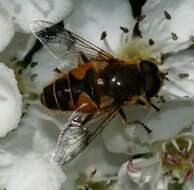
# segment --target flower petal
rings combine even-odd
[[[118,181],[115,186],[114,189],[115,190],[133,190],[138,189],[138,185],[133,182],[130,178],[128,174],[128,172],[127,168],[128,162],[127,162],[123,164],[120,169],[118,175]]]
[[[16,1],[3,1],[2,3],[6,8],[15,23],[17,31],[20,31],[30,33],[30,30],[29,25],[33,23],[34,20],[47,20],[55,23],[60,21],[64,19],[71,11],[73,6],[73,2],[70,0],[64,0],[66,1],[58,0],[54,1],[48,0],[44,0],[40,1],[36,0],[22,0],[24,1],[18,0],[14,0]]]
[[[0,30],[0,52],[9,44],[13,37],[15,32],[14,30],[14,26],[10,17],[4,7],[0,4],[0,21],[1,25]]]
[[[130,115],[135,121],[137,118],[146,125],[152,131],[149,135],[147,132],[141,125],[134,125],[135,131],[129,127],[124,127],[119,118],[114,120],[110,123],[111,127],[106,128],[103,133],[103,137],[106,147],[110,152],[128,154],[130,155],[133,154],[145,153],[150,151],[150,147],[147,145],[156,141],[161,140],[167,139],[177,134],[184,129],[190,127],[193,121],[193,101],[185,99],[181,99],[172,101],[164,103],[160,107],[159,113],[154,110],[150,110],[149,114],[140,110],[131,109],[131,114],[126,115]],[[143,114],[138,118],[137,115],[139,114]],[[149,111],[149,109],[146,110]]]
[[[66,178],[64,174],[61,169],[57,166],[50,165],[49,161],[40,155],[34,153],[28,154],[22,157],[19,157],[15,155],[9,153],[3,152],[1,152],[1,160],[6,160],[6,162],[4,161],[0,163],[1,175],[0,173],[1,178],[0,183],[1,187],[12,190],[24,190],[29,189],[29,190],[33,189],[42,190],[60,190],[62,186],[62,185],[66,180]]]
[[[174,136],[186,128],[189,128],[193,122],[193,117],[194,113],[193,104],[194,102],[191,100],[190,100],[181,99],[172,101],[164,103],[160,107],[160,111],[158,112],[154,112],[150,115],[148,120],[144,122],[146,126],[147,126],[152,130],[152,134],[144,134],[147,136],[147,140],[145,137],[147,143],[152,143],[157,141],[166,139],[170,138]],[[143,138],[142,130],[141,132],[137,132],[137,136],[141,137],[142,140]],[[137,131],[139,130],[137,127]]]
[[[129,155],[134,154],[142,153],[148,151],[148,147],[138,143],[140,142],[134,139],[135,131],[135,127],[141,128],[141,130],[146,130],[140,125],[129,125],[125,126],[125,125],[122,121],[120,116],[118,115],[106,128],[103,132],[103,139],[106,147],[108,151],[115,153],[120,153]],[[147,115],[150,110],[146,108],[135,106],[126,106],[124,110],[126,114],[128,117],[129,122],[134,122],[132,121],[138,120],[143,121],[144,119]]]
[[[52,81],[58,77],[59,77],[58,73],[56,72],[55,71],[56,68],[61,65],[61,62],[55,58],[44,48],[36,53],[33,58],[32,62],[34,62],[38,64],[34,67],[27,70],[27,73],[31,73],[29,74],[31,75],[35,74],[36,76],[32,82],[33,82],[32,91],[36,91],[40,93],[45,86],[49,84],[50,81]]]
[[[184,0],[186,1],[179,0],[175,1],[159,0],[158,1],[152,0],[148,0],[143,8],[142,14],[147,16],[141,23],[140,27],[143,37],[147,39],[147,40],[151,39],[156,43],[152,46],[156,53],[160,53],[160,52],[164,53],[175,52],[186,48],[192,43],[190,39],[191,35],[193,35],[194,31],[194,14],[193,10],[194,6],[194,2],[191,0]]]
[[[97,170],[95,177],[100,176],[105,176],[113,174],[117,171],[118,167],[123,161],[126,158],[121,155],[122,156],[112,156],[115,154],[110,154],[110,153],[106,151],[103,145],[101,137],[97,137],[94,141],[94,142],[89,145],[88,146],[85,151],[83,151],[80,155],[67,165],[66,169],[68,169],[67,175],[71,174],[69,175],[76,174],[81,174],[85,172],[88,174],[92,171],[93,168],[96,168]],[[76,171],[71,169],[76,168]]]
[[[178,97],[182,97],[186,96],[193,97],[194,95],[193,80],[194,82],[194,59],[193,55],[194,51],[192,49],[179,53],[173,54],[166,59],[165,60],[163,65],[161,65],[160,69],[168,73],[167,78],[168,76],[169,81],[165,81],[165,83],[162,89]]]
[[[183,190],[193,190],[194,184],[194,180],[192,178],[192,180],[185,183],[183,187]]]
[[[154,158],[149,158],[151,159],[140,159],[130,160],[122,165],[119,172],[118,177],[118,181],[116,185],[114,190],[118,190],[123,189],[121,190],[135,189],[133,190],[143,189],[148,190],[146,189],[156,190],[155,182],[156,178],[157,180],[159,179],[158,176],[160,175]],[[157,190],[159,190],[158,187]]]
[[[65,165],[65,173],[67,174],[67,178],[69,179],[70,184],[64,185],[64,189],[70,189],[69,185],[74,187],[75,190],[75,185],[80,187],[81,188],[87,185],[91,188],[95,189],[96,188],[100,186],[101,187],[107,186],[107,188],[112,185],[113,182],[113,185],[116,179],[116,174],[120,166],[126,158],[121,155],[115,155],[108,152],[105,149],[102,142],[102,138],[98,136],[79,156],[74,159],[69,163]],[[74,179],[74,185],[70,181]]]
[[[121,31],[120,26],[128,27],[131,33],[134,25],[134,21],[132,15],[132,14],[128,0],[123,0],[119,1],[115,0],[102,0],[98,1],[92,0],[90,1],[84,0],[77,1],[75,9],[72,14],[67,20],[66,25],[69,29],[82,36],[89,41],[97,45],[103,45],[102,41],[99,40],[103,31],[107,31],[107,39],[111,47],[114,51],[118,46],[120,39]]]
[[[22,112],[22,98],[18,89],[17,84],[13,71],[4,65],[5,64],[0,63],[0,87],[1,85],[0,94],[0,114],[1,118],[0,123],[0,137],[4,137],[9,131],[16,128],[20,119]]]

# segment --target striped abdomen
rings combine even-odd
[[[91,96],[90,77],[89,77],[91,73],[90,71],[84,74],[86,75],[81,79],[76,78],[71,72],[63,77],[59,79],[58,79],[49,85],[44,88],[42,93],[41,96],[41,100],[42,104],[46,106],[48,108],[54,110],[60,110],[64,111],[69,110],[75,110],[75,109],[80,107],[83,103],[88,103],[88,107],[86,108],[88,109],[83,112],[89,112],[94,111],[97,107],[95,103],[90,97]]]
[[[44,88],[42,93],[41,96],[41,100],[42,104],[46,106],[47,108],[57,110],[67,110],[69,107],[69,102],[71,99],[71,94],[69,84],[68,85],[69,81],[68,79],[65,75],[65,77],[59,79],[49,85]]]

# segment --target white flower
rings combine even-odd
[[[66,27],[76,33],[82,36],[89,41],[106,49],[107,51],[111,48],[115,56],[124,57],[129,57],[131,58],[137,56],[144,59],[155,59],[162,62],[162,59],[165,57],[163,64],[158,66],[164,71],[169,73],[167,77],[171,80],[166,82],[162,90],[166,90],[176,96],[193,96],[194,92],[192,87],[193,73],[190,68],[194,66],[193,50],[179,53],[179,51],[184,50],[192,44],[191,36],[193,35],[194,29],[192,24],[187,24],[193,22],[192,12],[193,4],[192,0],[188,0],[186,5],[183,1],[169,3],[166,1],[148,1],[143,8],[142,13],[145,17],[140,23],[140,29],[142,38],[133,38],[132,33],[133,35],[134,26],[137,21],[132,18],[132,14],[130,8],[126,5],[128,1],[122,0],[117,7],[117,11],[114,11],[116,2],[114,1],[101,1],[97,3],[93,1],[88,2],[83,0],[84,1],[79,1],[72,15],[66,20]],[[103,31],[106,31],[107,35],[105,42],[99,39]],[[126,34],[119,28],[122,26],[128,28],[129,32]],[[177,33],[178,39],[173,41],[173,35],[170,33]],[[170,15],[171,19],[169,21],[165,16],[165,12]],[[184,79],[181,79],[181,74],[186,74]],[[150,39],[152,39],[154,44],[150,44]],[[126,44],[122,44],[123,40],[128,42]],[[182,21],[181,19],[187,20],[187,22]],[[188,11],[181,11],[186,9]],[[108,41],[109,46],[106,45]]]
[[[135,129],[130,125],[126,127],[122,127],[122,122],[118,120],[111,123],[111,127],[105,129],[103,136],[107,149],[111,152],[118,153],[122,153],[130,155],[131,154],[135,154],[149,151],[149,145],[160,140],[166,139],[171,137],[175,135],[192,124],[194,111],[193,106],[194,102],[192,100],[184,99],[176,99],[178,100],[173,100],[162,104],[160,108],[161,108],[160,112],[151,111],[148,115],[145,110],[138,109],[138,108],[130,110],[127,112],[133,120],[139,119],[152,131],[149,135],[147,132],[141,125],[136,125]]]
[[[7,137],[1,140],[0,149],[0,155],[1,159],[0,170],[1,171],[0,178],[0,188],[13,189],[35,189],[33,188],[44,190],[44,189],[57,190],[61,189],[66,181],[66,176],[62,170],[61,166],[51,165],[50,162],[50,156],[53,149],[55,145],[57,137],[57,127],[55,122],[51,118],[47,118],[42,115],[36,110],[36,105],[29,108],[34,109],[30,118],[28,113],[25,115],[18,129],[14,131]],[[32,116],[36,116],[37,120],[33,120]]]
[[[41,157],[43,156],[35,153],[31,153],[21,157],[22,156],[17,156],[13,154],[8,153],[1,150],[1,159],[0,168],[1,172],[0,176],[1,180],[0,179],[1,188],[13,190],[24,190],[29,189],[29,190],[33,189],[42,190],[56,190],[61,189],[62,185],[66,182],[66,178],[60,167],[56,166],[50,164],[47,158]]]
[[[155,42],[153,48],[155,53],[162,53],[177,52],[180,50],[188,48],[192,43],[191,37],[194,33],[194,29],[192,25],[194,22],[193,18],[194,14],[192,10],[194,6],[194,2],[189,0],[180,1],[182,0],[171,1],[148,0],[143,7],[142,14],[146,16],[144,21],[140,23],[140,29],[142,33],[143,38],[147,39],[151,39]],[[173,38],[173,33],[177,36],[177,40],[175,36]]]
[[[161,105],[160,113],[152,112],[145,117],[147,111],[143,107],[140,114],[135,108],[128,112],[129,119],[133,121],[138,119],[144,122],[152,130],[152,134],[148,135],[145,142],[143,137],[145,133],[141,131],[138,136],[133,129],[124,128],[121,122],[117,120],[113,121],[103,134],[106,147],[110,152],[129,154],[145,152],[149,151],[149,144],[155,141],[168,138],[175,135],[184,128],[189,126],[193,121],[193,104],[192,100],[188,100],[178,98],[187,96],[193,97],[194,93],[193,86],[193,71],[194,65],[193,50],[188,48],[193,44],[191,37],[194,32],[194,28],[192,24],[194,22],[192,10],[194,6],[193,1],[187,1],[187,5],[182,1],[166,2],[168,1],[147,1],[141,12],[145,17],[140,23],[139,27],[141,32],[142,38],[133,38],[133,29],[136,21],[127,15],[131,14],[130,9],[126,9],[126,7],[122,7],[127,1],[120,1],[120,12],[114,11],[115,1],[108,2],[102,1],[98,3],[91,1],[89,3],[83,0],[78,3],[77,8],[74,12],[68,19],[66,23],[66,27],[76,33],[82,36],[86,39],[104,48],[115,56],[132,58],[138,56],[143,59],[154,59],[162,63],[159,67],[162,71],[168,72],[167,76],[170,81],[166,81],[161,90],[161,95],[162,93],[167,104]],[[159,189],[164,189],[167,183],[161,177],[161,183],[157,184]],[[100,36],[104,30],[108,34],[104,41],[100,41]],[[120,26],[128,27],[129,31],[127,35],[120,30]],[[167,102],[177,97],[178,101]],[[121,43],[128,40],[126,45]],[[126,15],[121,17],[121,14]],[[188,23],[190,23],[188,28]]]
[[[165,82],[160,91],[162,96],[160,102],[167,101],[162,105],[160,105],[161,109],[159,113],[153,112],[147,114],[148,110],[135,108],[137,109],[126,110],[129,116],[129,120],[132,121],[139,120],[144,122],[153,132],[148,138],[149,142],[155,138],[159,139],[171,136],[178,132],[193,121],[192,116],[192,100],[185,104],[183,103],[174,102],[168,103],[171,99],[178,98],[187,96],[192,98],[194,93],[193,86],[193,72],[194,64],[193,49],[185,50],[193,44],[191,37],[193,35],[194,29],[190,24],[188,28],[187,22],[193,22],[194,22],[191,12],[193,11],[190,8],[194,6],[192,1],[187,1],[187,5],[182,1],[175,2],[159,1],[149,1],[143,6],[142,13],[145,17],[139,24],[139,30],[140,28],[142,39],[129,40],[128,49],[128,56],[134,55],[134,52],[139,56],[143,58],[152,58],[162,62],[159,68],[164,71],[168,72],[167,78],[170,80]],[[147,145],[143,144],[134,144],[134,138],[133,129],[123,128],[120,121],[115,121],[112,128],[107,128],[104,133],[105,144],[110,152],[128,153],[147,151]],[[179,39],[175,39],[172,33],[176,33]],[[164,112],[170,117],[162,118]],[[174,115],[169,115],[173,112],[167,112],[171,110],[175,110]],[[188,104],[188,109],[182,110]],[[183,19],[188,21],[186,22],[180,22]],[[172,107],[174,103],[176,110]],[[107,41],[111,43],[111,38]],[[180,104],[180,109],[176,104]],[[180,11],[183,9],[188,11]],[[151,39],[153,43],[149,43]],[[127,53],[125,49],[123,53]],[[117,143],[114,141],[118,139]],[[182,13],[179,14],[178,10]],[[133,22],[132,24],[129,26],[133,26]],[[113,144],[117,144],[114,147]]]
[[[177,185],[182,186],[184,190],[188,190],[193,189],[192,183],[194,182],[193,176],[193,172],[194,166],[193,168],[194,161],[193,132],[187,132],[162,142],[152,145],[154,154],[148,158],[144,159],[143,158],[131,159],[121,167],[118,177],[118,181],[114,188],[118,189],[121,188],[122,183],[128,183],[128,189],[138,189],[163,190],[168,189],[170,185],[173,186]]]
[[[141,159],[134,160],[134,162],[137,162],[137,166],[130,161],[127,162],[122,165],[118,174],[118,180],[115,186],[114,185],[114,190],[120,190],[118,189],[129,190],[134,190],[138,189],[145,190],[166,190],[168,187],[168,178],[163,178],[160,172],[160,168],[156,168],[156,163],[154,159],[147,160],[143,159],[139,158]]]
[[[161,53],[165,55],[163,64],[159,66],[162,71],[167,71],[170,81],[166,81],[161,90],[167,103],[162,105],[163,98],[160,95],[160,101],[161,111],[157,113],[144,107],[131,106],[131,111],[126,106],[126,111],[129,121],[140,120],[146,124],[153,132],[149,135],[145,132],[143,128],[130,129],[124,126],[118,117],[110,123],[103,135],[103,141],[100,136],[80,156],[64,167],[65,173],[68,179],[63,187],[65,189],[75,189],[75,186],[85,189],[92,187],[99,187],[103,188],[105,184],[111,181],[116,182],[117,180],[116,175],[121,164],[129,159],[129,154],[153,151],[150,146],[159,140],[165,140],[175,135],[184,128],[189,126],[193,120],[193,104],[192,100],[180,99],[169,102],[173,98],[188,96],[193,96],[194,92],[192,83],[193,77],[193,70],[194,59],[192,54],[193,50],[184,50],[192,44],[191,37],[194,28],[192,23],[187,31],[186,25],[183,33],[179,33],[179,14],[172,11],[182,10],[181,7],[187,6],[181,1],[174,7],[174,3],[171,4],[166,1],[155,1],[148,0],[143,9],[142,14],[146,14],[146,18],[139,23],[143,38],[134,38],[133,31],[137,21],[133,18],[128,0],[103,0],[99,1],[93,0],[80,0],[75,2],[75,7],[71,15],[66,19],[64,23],[67,28],[118,57],[131,58],[138,56],[143,59],[153,59],[157,62],[162,62],[162,58]],[[22,121],[22,127],[12,136],[11,141],[5,140],[2,147],[11,151],[15,150],[23,158],[19,165],[23,174],[27,175],[29,179],[34,178],[26,173],[26,168],[31,168],[28,164],[29,156],[29,152],[35,152],[38,158],[40,154],[49,156],[57,140],[57,136],[68,115],[62,116],[52,114],[37,102],[34,103],[30,102],[31,106],[26,110],[27,114]],[[114,188],[120,190],[134,188],[150,189],[155,186],[159,190],[166,189],[170,178],[162,178],[161,167],[157,165],[161,160],[156,156],[149,163],[145,158],[141,158],[142,164],[146,163],[146,167],[143,173],[140,171],[132,173],[128,171],[130,164],[128,163],[123,165],[119,174],[118,181]],[[23,70],[23,75],[24,82],[28,81],[24,93],[28,101],[32,94],[37,96],[45,85],[58,76],[53,70],[61,63],[54,59],[44,48],[33,56],[32,62],[39,63],[32,67],[29,63],[28,68]],[[188,14],[188,10],[181,13],[185,19],[192,21],[192,14]],[[150,184],[153,171],[157,174],[155,179],[161,180]],[[107,37],[103,40],[99,40],[103,31],[106,31]],[[22,144],[22,137],[30,138],[30,142]],[[187,0],[189,5],[187,9],[192,11],[193,7],[192,1]],[[57,181],[56,189],[60,189],[61,180]],[[160,3],[166,3],[167,7],[160,8]],[[47,162],[45,171],[50,171],[50,167]],[[4,184],[9,187],[12,184],[7,181]],[[49,188],[45,182],[42,189]],[[12,170],[8,170],[7,174],[9,177]],[[157,24],[161,19],[164,24]],[[44,165],[41,157],[40,165]],[[25,182],[27,186],[32,183]],[[31,76],[36,76],[30,81]],[[52,176],[56,175],[51,170]],[[147,12],[150,7],[152,11]],[[48,18],[45,20],[54,21]],[[179,52],[181,49],[186,51]],[[145,170],[149,167],[150,170]]]
[[[7,67],[2,63],[0,63],[0,87],[1,85],[0,94],[0,118],[1,116],[0,125],[0,137],[3,137],[9,132],[17,127],[22,113],[22,98],[20,93],[18,89],[17,83],[13,70],[12,70]]]
[[[0,52],[5,48],[12,39],[14,35],[14,27],[11,21],[11,19],[8,15],[7,11],[3,8],[5,7],[0,6],[0,21],[2,26],[1,27],[0,34],[1,38],[0,47]]]
[[[0,42],[0,51],[2,51],[10,42],[14,35],[15,31],[23,32],[26,33],[30,33],[30,30],[29,25],[33,23],[33,21],[38,19],[41,20],[49,20],[53,22],[58,22],[62,20],[70,13],[72,9],[73,3],[71,0],[63,0],[65,1],[57,0],[54,1],[48,0],[39,1],[35,0],[26,0],[22,1],[14,0],[1,0],[0,3],[0,18],[1,24],[0,35],[1,33]]]

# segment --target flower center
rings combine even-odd
[[[149,44],[144,41],[143,39],[139,38],[134,38],[129,41],[126,41],[126,43],[121,43],[121,45],[118,51],[118,56],[119,58],[130,59],[137,57],[142,59],[143,60],[150,60],[152,58],[153,60],[152,51]]]
[[[162,167],[164,171],[164,175],[168,175],[169,176],[175,181],[181,183],[192,179],[193,175],[194,154],[193,139],[192,137],[191,137],[178,137],[178,138],[165,142],[162,146],[161,158],[162,162]]]
[[[128,29],[124,27],[120,27],[121,31],[120,37],[119,46],[116,51],[116,52],[112,49],[106,37],[107,35],[105,31],[103,32],[102,33],[100,39],[101,39],[106,50],[108,52],[114,56],[119,58],[122,59],[128,59],[139,58],[143,60],[148,60],[153,59],[153,53],[151,47],[154,43],[154,41],[150,39],[149,41],[146,41],[142,38],[138,37],[134,37],[130,36],[129,31]]]

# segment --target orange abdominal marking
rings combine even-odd
[[[83,105],[83,104],[87,104],[86,105],[82,107],[80,111],[83,112],[91,113],[92,112],[96,112],[98,110],[97,106],[94,102],[88,95],[87,93],[83,92],[82,92],[79,97],[79,98],[76,103],[76,106],[77,108]]]
[[[93,67],[92,64],[82,64],[78,65],[78,67],[72,70],[71,73],[76,79],[82,80],[85,76],[87,71],[91,69]]]

